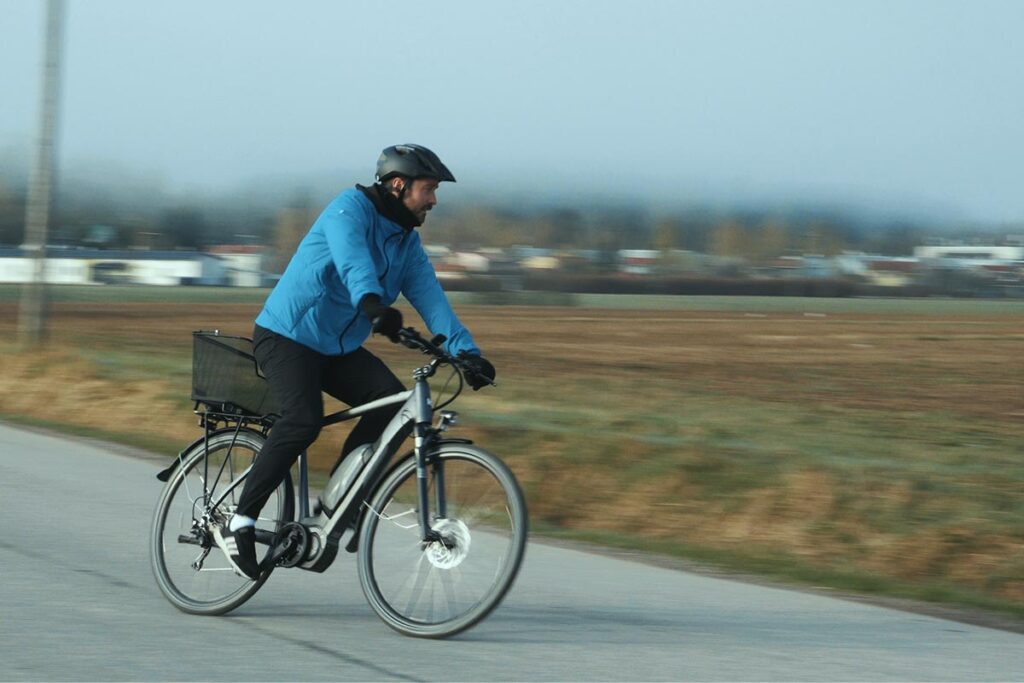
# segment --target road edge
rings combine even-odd
[[[879,595],[863,594],[827,587],[811,586],[733,570],[689,559],[654,553],[610,547],[580,540],[560,538],[532,531],[529,542],[551,547],[562,548],[674,571],[682,571],[708,577],[771,588],[805,593],[865,604],[997,630],[1024,634],[1024,619],[984,609]],[[140,448],[89,436],[64,432],[55,428],[0,419],[0,426],[89,445],[119,456],[151,462],[157,466],[169,463],[169,456]]]

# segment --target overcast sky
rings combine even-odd
[[[379,149],[398,142],[424,143],[440,154],[461,182],[446,193],[498,191],[505,183],[574,192],[639,193],[684,201],[735,198],[862,202],[877,206],[941,209],[968,221],[1024,221],[1024,1],[916,2],[849,0],[718,2],[594,0],[391,2],[327,2],[68,0],[59,159],[62,169],[112,163],[178,190],[233,187],[260,175],[338,176],[339,187],[369,178]],[[0,157],[27,150],[37,130],[44,5],[43,0],[0,0]]]

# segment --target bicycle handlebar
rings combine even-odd
[[[440,346],[448,339],[445,335],[439,334],[427,341],[414,327],[404,327],[399,329],[393,341],[409,348],[419,350],[423,353],[431,356],[441,363],[448,364],[458,369],[461,374],[471,373],[475,377],[479,377],[475,370],[466,363],[461,356],[450,354]],[[494,380],[487,379],[487,384],[494,385]]]
[[[457,359],[445,351],[440,345],[444,343],[447,339],[444,335],[437,335],[428,341],[413,327],[404,327],[399,329],[396,335],[395,343],[399,343],[408,348],[419,350],[424,353],[432,356],[443,362],[449,362]]]

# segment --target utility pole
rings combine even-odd
[[[21,248],[32,256],[32,279],[23,286],[19,318],[19,335],[24,345],[35,346],[44,341],[46,332],[47,304],[45,277],[46,253],[52,196],[58,107],[59,103],[61,54],[65,0],[48,0],[46,11],[45,55],[41,78],[42,82],[42,97],[39,134],[31,171],[26,211],[25,241]]]

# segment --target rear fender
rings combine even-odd
[[[199,437],[178,453],[169,466],[159,472],[155,477],[162,482],[167,482],[181,465],[184,461],[187,454],[200,445],[207,439],[217,436],[224,433],[236,433],[235,427],[226,427],[221,429],[213,431],[206,435]]]

